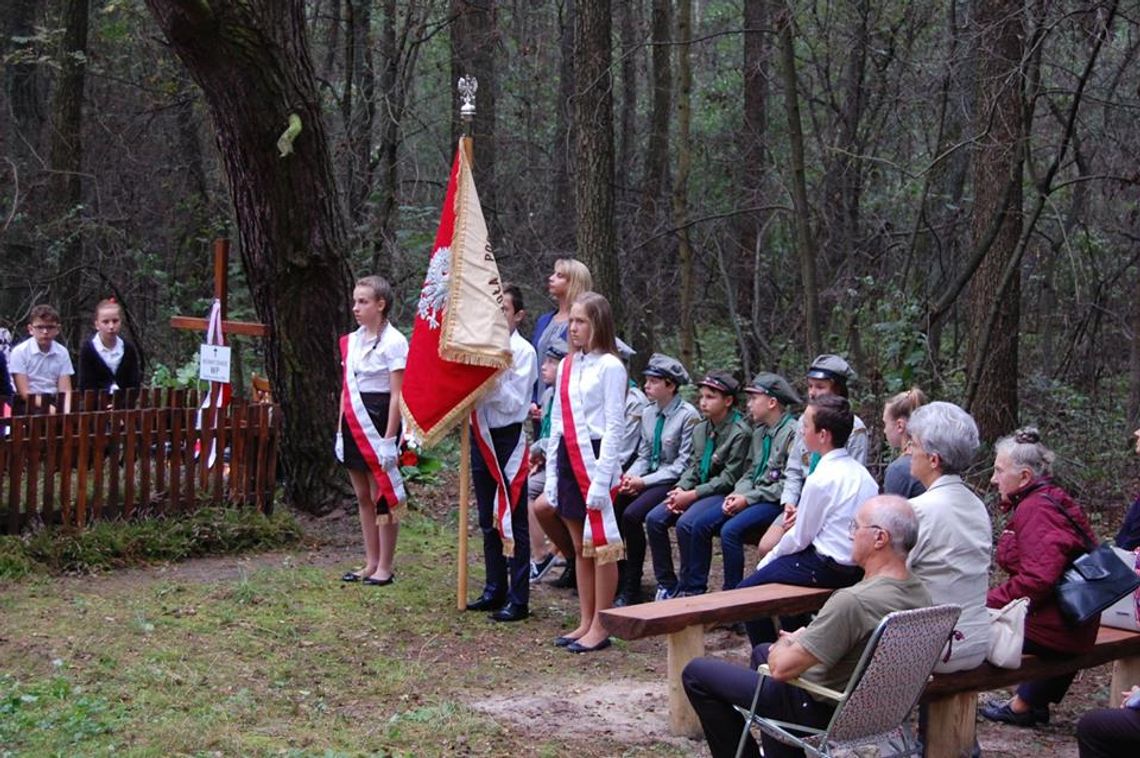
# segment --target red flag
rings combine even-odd
[[[413,431],[428,446],[439,440],[453,425],[466,419],[475,400],[492,386],[498,374],[511,365],[510,328],[501,309],[502,287],[472,175],[472,170],[461,141],[456,153],[427,274],[420,295],[401,394],[401,404],[406,421]]]

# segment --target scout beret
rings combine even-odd
[[[619,338],[615,338],[617,348],[619,357],[624,361],[629,361],[632,356],[636,354],[636,350]]]
[[[802,403],[801,399],[792,387],[782,376],[768,372],[763,372],[756,375],[744,391],[751,393],[762,393],[770,396],[786,406]]]
[[[697,386],[706,386],[710,388],[729,395],[734,395],[739,391],[740,387],[739,383],[731,373],[721,370],[712,370],[707,373],[702,380],[696,383]]]
[[[807,373],[807,378],[834,380],[845,387],[858,376],[848,363],[838,355],[830,354],[821,354],[813,361]]]
[[[670,380],[677,386],[687,384],[690,380],[688,373],[679,360],[660,353],[653,353],[642,373],[647,376],[652,376]]]

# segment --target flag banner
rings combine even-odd
[[[472,170],[461,140],[456,153],[427,273],[419,298],[400,400],[404,418],[411,432],[428,447],[439,441],[455,424],[466,419],[475,401],[492,386],[499,373],[511,365],[510,328],[501,309],[502,285],[472,175]]]

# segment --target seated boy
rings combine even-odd
[[[650,511],[645,520],[658,588],[655,599],[672,598],[679,590],[682,582],[674,570],[668,530],[691,507],[705,499],[713,499],[718,506],[742,473],[746,462],[751,431],[739,412],[733,408],[739,383],[729,372],[713,370],[696,384],[700,389],[699,405],[705,418],[693,428],[693,455],[676,487],[668,492],[664,501]],[[682,577],[687,576],[690,545],[680,542],[682,535],[678,533]],[[692,582],[684,581],[686,587],[693,586]]]
[[[536,503],[542,494],[545,483],[545,465],[550,429],[551,412],[555,394],[554,383],[559,363],[569,350],[565,339],[555,338],[546,349],[540,367],[540,379],[544,388],[540,400],[541,419],[537,436],[530,448],[530,469],[528,481],[528,513],[532,559],[530,577],[532,583],[540,581],[553,565],[555,557],[554,548],[548,549],[547,536],[536,514]]]
[[[782,511],[779,504],[783,483],[783,473],[795,434],[795,418],[786,408],[801,400],[783,377],[770,373],[761,373],[744,389],[748,394],[748,411],[756,429],[752,432],[750,452],[745,470],[730,494],[721,499],[706,498],[695,503],[681,516],[676,525],[678,544],[688,548],[681,556],[682,566],[680,592],[687,594],[700,594],[706,591],[712,554],[712,539],[719,529],[724,559],[724,589],[733,589],[742,580],[744,567],[744,543],[751,537],[753,543]]]
[[[67,348],[55,341],[60,327],[60,317],[55,308],[49,305],[42,304],[32,307],[29,318],[28,331],[31,336],[12,349],[9,367],[16,393],[25,403],[30,395],[69,392],[72,388],[71,377],[75,373]]]
[[[620,480],[615,508],[622,535],[626,545],[626,557],[615,605],[620,607],[641,602],[641,583],[646,544],[643,523],[648,512],[661,503],[689,464],[692,451],[692,429],[699,420],[698,411],[679,395],[679,388],[690,381],[688,373],[677,359],[655,352],[643,371],[645,394],[651,403],[642,410],[640,438],[637,456]]]

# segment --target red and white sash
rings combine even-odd
[[[471,426],[476,444],[486,466],[496,483],[494,517],[495,525],[500,534],[503,547],[503,555],[511,558],[514,554],[514,539],[511,515],[521,502],[522,487],[526,481],[529,468],[529,453],[521,426],[517,442],[504,468],[499,465],[495,451],[491,430],[484,413],[475,407],[471,414]]]
[[[210,408],[220,409],[229,404],[230,384],[210,381],[208,390],[200,405],[196,414],[195,429],[201,431],[204,427],[204,414]],[[215,298],[207,319],[206,345],[225,345],[220,299]],[[216,437],[211,440],[211,445],[207,461],[207,468],[212,469],[216,461],[217,443]],[[201,454],[201,436],[194,440],[195,459]],[[212,416],[213,429],[217,432],[220,410],[215,410]]]
[[[591,484],[597,474],[598,462],[595,455],[584,413],[581,418],[575,417],[574,407],[583,407],[584,400],[579,389],[580,383],[575,384],[570,381],[573,370],[576,354],[571,353],[563,360],[561,384],[559,396],[562,410],[563,430],[569,461],[584,501]],[[613,504],[620,473],[619,471],[608,484],[608,501],[601,509],[587,508],[587,526],[583,535],[583,556],[594,557],[600,565],[623,559],[625,552],[614,510]]]
[[[355,374],[354,366],[359,350],[353,350],[353,333],[341,336],[340,347],[343,366],[343,412],[346,425],[378,485],[381,498],[377,503],[377,522],[397,521],[395,508],[406,501],[406,494],[399,470],[398,461],[386,469],[380,465],[379,452],[383,435],[377,430],[364,404]]]

